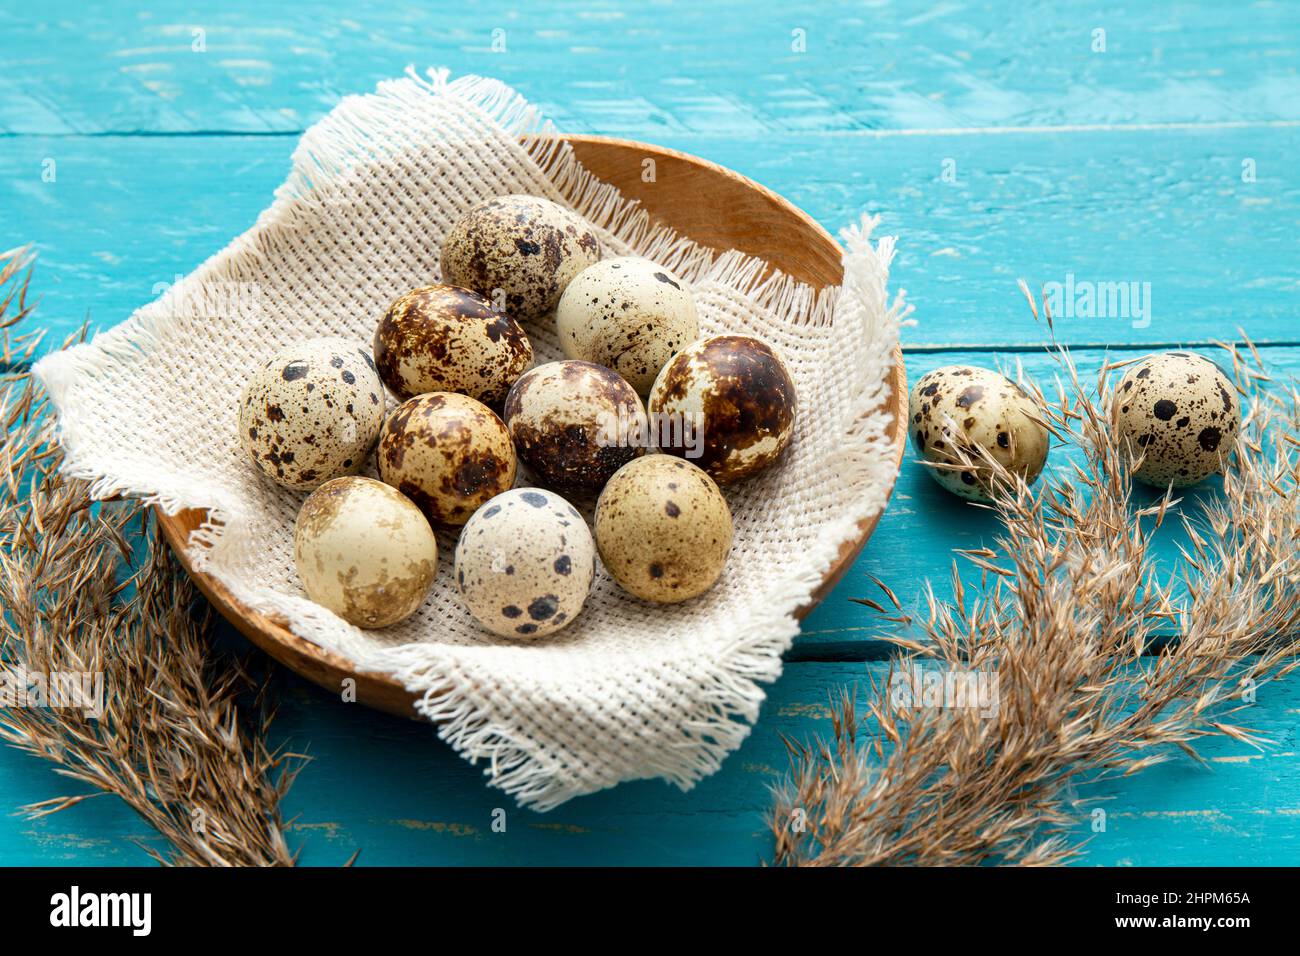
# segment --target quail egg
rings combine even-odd
[[[365,477],[340,477],[324,483],[303,501],[294,529],[294,561],[309,598],[363,629],[385,627],[408,617],[422,604],[434,579],[437,566],[437,544],[433,531],[417,507],[408,499],[384,483]]]
[[[648,438],[648,426],[641,400],[629,384],[608,368],[587,362],[566,359],[533,368],[516,381],[505,402],[504,418],[519,457],[539,484],[567,493],[595,494],[623,464],[642,453]]]
[[[253,374],[244,387],[239,402],[239,434],[246,454],[263,474],[284,487],[307,491],[334,477],[360,472],[379,432],[384,416],[383,387],[370,355],[345,339],[325,338],[299,343],[275,355]]]
[[[443,282],[470,289],[488,297],[495,306],[524,321],[539,319],[551,311],[574,276],[600,259],[599,243],[594,233],[578,215],[546,199],[528,195],[509,195],[486,200],[469,209],[452,227],[442,245],[441,274]]]
[[[591,533],[578,511],[558,494],[537,488],[519,488],[499,494],[476,512],[464,526],[456,548],[454,561],[457,588],[469,612],[484,626],[500,636],[538,638],[559,630],[580,614],[594,579],[596,553]]]
[[[445,527],[463,525],[475,510],[487,500],[512,486],[516,471],[516,455],[504,423],[491,409],[474,399],[455,393],[434,392],[412,398],[398,406],[382,425],[377,455],[381,479],[412,499],[432,524]]]
[[[1024,389],[997,372],[977,367],[957,365],[938,368],[922,376],[912,389],[909,402],[909,425],[918,455],[927,462],[958,467],[925,468],[943,488],[965,499],[991,502],[989,468],[963,468],[959,447],[971,460],[978,460],[977,448],[981,448],[1010,471],[1020,473],[1030,484],[1039,476],[1047,458],[1050,434],[1041,422],[1042,412]]]
[[[716,483],[705,471],[680,458],[653,453],[625,464],[607,483],[598,500],[595,515],[595,539],[601,559],[617,583],[634,596],[658,603],[680,603],[708,591],[721,576],[732,544],[733,526],[730,510]]]
[[[1114,392],[1112,411],[1117,436],[1135,457],[1141,454],[1141,464],[1132,474],[1142,481],[1159,487],[1192,485],[1221,470],[1221,458],[1231,452],[1241,426],[1241,412],[1237,392],[1231,380],[1215,362],[1190,352],[1169,352],[1150,356],[1130,367]]]
[[[448,285],[432,285],[413,290],[397,298],[380,322],[374,337],[374,357],[380,377],[399,400],[434,391],[460,392],[491,406],[499,406],[513,382],[532,364],[532,348],[522,327],[506,314],[495,312],[486,298],[472,291]]]
[[[692,295],[672,272],[642,257],[623,257],[603,260],[579,273],[564,292],[556,312],[557,330],[565,355],[613,368],[643,396],[648,393],[663,365],[684,346],[698,338],[698,316]]]
[[[654,384],[649,401],[650,422],[663,451],[690,459],[710,474],[721,486],[752,476],[777,461],[793,437],[797,401],[793,380],[781,356],[761,339],[739,335],[721,335],[699,340],[687,346],[665,365]]]

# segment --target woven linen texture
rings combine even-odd
[[[419,697],[419,712],[436,722],[437,734],[524,806],[543,809],[626,780],[659,777],[685,788],[713,771],[746,737],[798,627],[794,613],[810,596],[860,522],[883,509],[896,474],[891,418],[884,408],[903,304],[886,293],[893,240],[870,241],[872,219],[844,230],[844,285],[812,290],[739,253],[706,249],[655,224],[642,209],[587,173],[548,123],[523,98],[495,80],[436,72],[383,82],[372,95],[348,97],[301,138],[289,178],[253,227],[155,301],[92,341],[42,359],[36,370],[59,410],[67,474],[92,481],[95,495],[137,494],[166,509],[206,508],[210,518],[188,545],[193,559],[246,605],[284,620],[297,634],[348,657],[360,669],[391,673]],[[441,535],[439,575],[424,608],[402,624],[378,631],[360,630],[306,599],[292,564],[292,529],[303,494],[275,487],[244,459],[236,433],[237,399],[247,377],[275,351],[306,338],[336,334],[368,348],[376,322],[396,295],[438,278],[441,238],[460,214],[485,197],[511,193],[542,195],[575,210],[595,227],[606,255],[642,254],[675,270],[693,288],[704,334],[731,332],[759,335],[783,352],[796,382],[800,402],[794,441],[779,467],[725,491],[735,518],[735,546],[720,584],[702,598],[673,607],[652,606],[621,593],[601,567],[584,613],[567,630],[534,644],[495,637],[477,626],[456,599],[451,569],[454,535]],[[538,363],[563,358],[551,322],[527,325]]]

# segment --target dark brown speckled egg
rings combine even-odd
[[[643,406],[633,387],[608,368],[583,361],[567,360],[544,364],[522,375],[511,389],[505,403],[504,418],[521,461],[539,484],[562,492],[586,495],[596,494],[622,465],[643,453],[649,435]]]
[[[1042,410],[1019,385],[994,370],[956,364],[932,370],[916,381],[909,398],[909,429],[918,455],[923,461],[955,467],[925,467],[936,482],[956,496],[985,503],[991,500],[990,468],[963,468],[962,453],[975,462],[981,447],[1010,472],[1018,472],[1031,484],[1043,469],[1049,451],[1049,433],[1041,422]]]
[[[373,352],[378,371],[385,384],[400,400],[435,391],[460,392],[492,406],[499,406],[514,381],[532,364],[532,347],[521,326],[508,315],[494,311],[489,301],[477,293],[449,285],[433,285],[413,290],[396,299],[379,324],[374,337]]]
[[[760,339],[739,335],[720,335],[697,341],[683,349],[665,365],[656,380],[649,399],[650,425],[663,451],[686,458],[705,470],[721,486],[753,476],[773,464],[789,445],[793,436],[797,402],[793,380],[781,356],[768,344]]]
[[[377,453],[380,477],[412,500],[432,524],[445,527],[463,525],[480,505],[513,485],[516,471],[516,455],[505,425],[493,411],[476,400],[457,393],[437,392],[411,398],[396,408],[382,426]]]
[[[496,307],[523,321],[538,320],[554,309],[565,288],[577,274],[600,259],[599,240],[582,219],[574,213],[544,198],[526,195],[508,195],[480,202],[456,221],[442,244],[441,281],[481,293]]]
[[[1154,354],[1129,368],[1113,394],[1112,421],[1122,444],[1142,460],[1133,477],[1157,487],[1192,485],[1221,469],[1222,457],[1230,453],[1242,425],[1238,395],[1232,381],[1215,362],[1188,351]]]

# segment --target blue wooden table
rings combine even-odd
[[[1110,350],[1203,345],[1245,328],[1280,370],[1300,373],[1296,234],[1300,223],[1300,6],[1294,4],[873,2],[839,10],[818,2],[625,2],[386,4],[181,3],[4,3],[0,6],[0,247],[37,242],[42,323],[66,332],[88,315],[99,327],[116,323],[249,226],[285,176],[297,135],[347,93],[365,91],[413,63],[499,76],[539,104],[564,130],[632,137],[695,153],[734,168],[784,194],[833,231],[870,209],[900,241],[893,282],[908,290],[919,323],[906,333],[909,378],[950,362],[1024,363],[1029,373],[1050,374],[1041,336],[1014,282],[1148,282],[1145,315],[1062,318],[1057,332],[1089,370]],[[762,815],[786,763],[781,737],[828,731],[827,693],[881,668],[876,620],[849,597],[869,594],[876,574],[915,607],[925,578],[944,579],[954,547],[970,547],[997,531],[988,516],[944,496],[909,456],[890,507],[868,548],[838,588],[808,620],[750,738],[717,774],[688,793],[647,781],[575,801],[545,816],[515,809],[424,727],[345,705],[286,674],[279,732],[314,757],[287,800],[304,863],[335,865],[360,848],[359,864],[757,863],[769,850]],[[1295,756],[1300,679],[1264,687],[1249,721],[1277,744],[1263,754],[1227,740],[1207,743],[1208,770],[1181,759],[1120,784],[1095,785],[1080,797],[1107,797],[1108,831],[1093,838],[1087,863],[1116,864],[1300,863],[1300,764]],[[144,863],[130,839],[157,840],[122,805],[101,797],[36,823],[0,815],[0,864]],[[45,764],[8,749],[0,750],[0,811],[68,792]],[[492,832],[491,812],[509,807],[507,832]]]

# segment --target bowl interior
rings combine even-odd
[[[802,211],[778,195],[732,171],[700,159],[660,147],[610,138],[566,136],[582,164],[599,178],[619,188],[626,197],[640,200],[655,218],[704,245],[721,250],[733,249],[765,259],[775,268],[817,288],[837,284],[842,280],[841,250],[829,234]],[[185,544],[207,515],[195,508],[168,516],[155,509],[161,529],[202,592],[237,629],[279,662],[334,694],[341,692],[345,679],[355,680],[358,701],[391,713],[416,718],[412,694],[387,674],[358,672],[346,658],[293,634],[283,623],[243,606],[217,579],[193,569],[185,554]],[[861,523],[857,539],[847,541],[810,602],[798,612],[803,617],[828,593],[857,556],[877,523],[874,519]],[[906,435],[903,409],[907,394],[902,355],[896,353],[888,409],[893,419],[895,456],[900,462]],[[653,181],[647,174],[647,160],[653,161]]]

